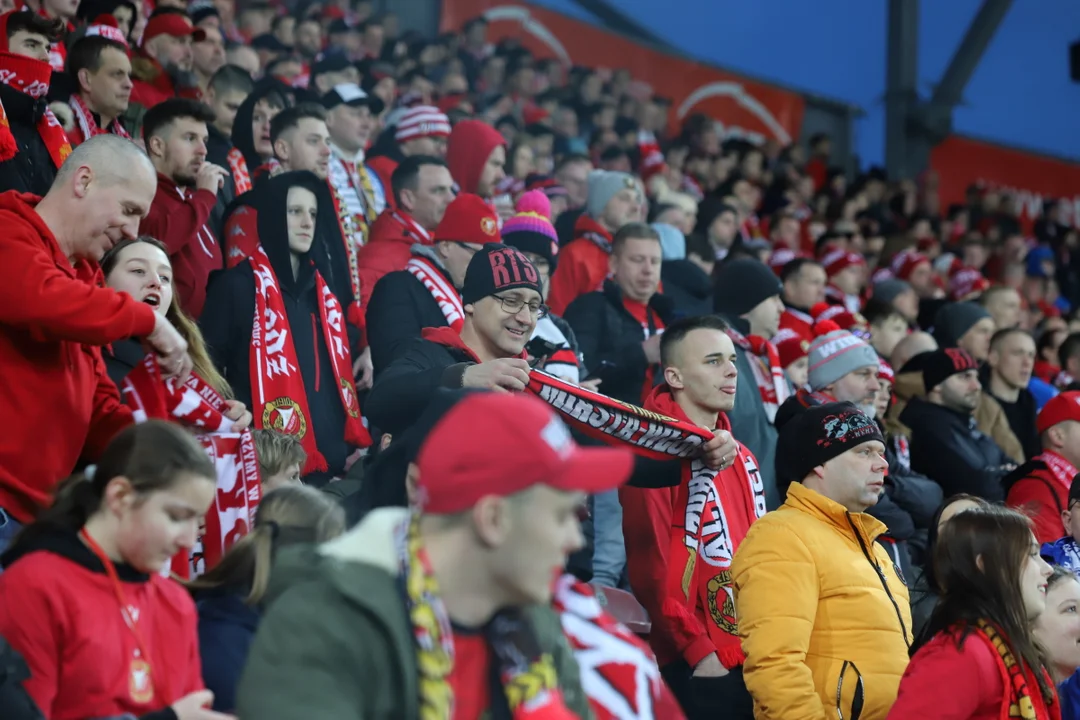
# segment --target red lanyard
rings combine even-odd
[[[128,607],[118,575],[113,562],[84,528],[79,534],[97,558],[101,561],[110,580],[117,600],[120,606],[122,618],[133,634],[139,653],[139,657],[145,665],[151,689],[153,687],[153,683],[149,656],[135,617],[133,617]]]

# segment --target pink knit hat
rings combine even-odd
[[[503,243],[525,252],[534,253],[546,258],[553,272],[555,268],[558,250],[558,238],[555,230],[550,221],[550,202],[544,193],[538,189],[523,193],[516,205],[517,213],[504,222],[501,233]]]

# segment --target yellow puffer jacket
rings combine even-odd
[[[851,718],[853,704],[861,686],[862,704],[861,720],[884,720],[896,698],[900,681],[908,663],[911,623],[908,591],[885,550],[873,541],[887,528],[865,513],[848,513],[843,506],[796,482],[789,487],[785,504],[756,521],[736,553],[732,565],[742,647],[746,655],[744,681],[754,700],[756,720],[836,720],[838,705],[844,719]]]

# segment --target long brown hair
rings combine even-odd
[[[233,395],[230,386],[214,365],[211,359],[201,332],[195,322],[181,310],[179,295],[174,291],[166,316],[188,344],[188,353],[192,359],[194,372],[226,399],[231,399]],[[120,241],[106,252],[99,263],[107,283],[108,277],[118,264],[123,250],[137,243],[145,243],[162,251],[168,259],[169,254],[165,244],[150,236],[140,236],[134,240],[126,239]]]
[[[943,631],[954,632],[959,647],[980,620],[988,621],[999,629],[1012,655],[1033,671],[1044,699],[1051,701],[1055,691],[1044,675],[1044,659],[1035,639],[1022,594],[1020,579],[1031,552],[1033,539],[1031,519],[1020,513],[1000,506],[989,505],[962,511],[943,526],[937,540],[932,560],[941,593],[921,642]]]
[[[263,498],[257,510],[254,528],[231,548],[216,566],[200,577],[187,583],[188,589],[193,591],[233,586],[250,588],[245,600],[248,605],[257,605],[264,597],[268,588],[271,568],[276,551],[285,546],[302,543],[321,543],[333,539],[345,531],[345,516],[343,508],[329,496],[314,488],[294,483],[275,489]]]

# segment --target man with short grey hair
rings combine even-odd
[[[147,157],[130,140],[109,134],[95,136],[76,148],[61,167],[49,192],[40,200],[13,192],[0,194],[0,227],[4,227],[4,242],[0,244],[0,266],[11,269],[0,290],[0,405],[9,422],[7,441],[0,446],[0,552],[19,529],[50,503],[55,484],[72,473],[79,458],[95,459],[117,432],[132,422],[131,411],[121,404],[117,389],[106,373],[99,347],[136,336],[157,353],[163,372],[185,379],[191,367],[186,343],[164,316],[126,294],[98,286],[98,260],[119,241],[136,237],[139,220],[148,212],[157,185],[154,170]]]

